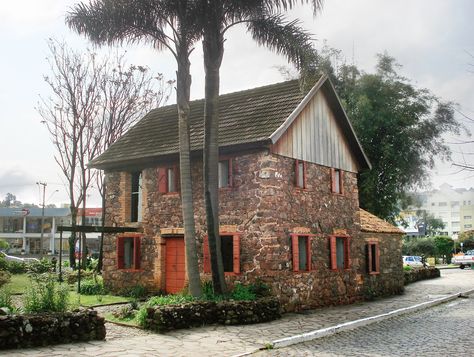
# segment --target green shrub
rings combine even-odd
[[[0,308],[3,307],[5,307],[9,309],[11,313],[17,310],[13,304],[12,298],[10,290],[6,289],[0,289]]]
[[[255,283],[251,284],[248,285],[249,289],[257,298],[266,297],[270,296],[271,292],[269,286],[259,280],[258,279]]]
[[[64,273],[64,277],[65,281],[69,284],[73,284],[77,283],[78,279],[78,270],[74,271],[65,271]],[[93,278],[94,274],[94,272],[81,270],[81,282],[85,280],[89,280]]]
[[[146,320],[148,315],[147,310],[148,306],[142,306],[135,315],[135,320],[139,326],[143,327],[143,328],[147,327],[147,323]]]
[[[203,291],[202,299],[208,301],[221,301],[225,299],[223,295],[218,295],[214,293],[212,281],[206,281],[202,282],[202,293]]]
[[[27,266],[24,262],[14,261],[8,261],[7,270],[12,274],[23,274],[27,272]]]
[[[54,267],[53,263],[49,260],[45,258],[43,258],[39,261],[35,261],[26,266],[28,273],[43,274],[41,273],[53,272],[54,268]]]
[[[7,271],[8,271],[8,263],[4,256],[1,253],[0,256],[0,270]]]
[[[193,296],[189,295],[179,294],[175,295],[153,296],[144,304],[150,307],[153,306],[158,306],[173,305],[185,303],[194,301],[196,300]]]
[[[245,286],[240,283],[235,283],[234,288],[230,294],[230,298],[235,300],[242,301],[251,301],[256,300],[256,295],[251,290],[249,286]]]
[[[403,270],[406,271],[410,271],[414,269],[410,266],[408,265],[404,265],[406,266],[403,266]]]
[[[105,293],[105,290],[102,278],[98,277],[100,278],[94,279],[90,279],[82,281],[81,280],[80,292],[81,294],[86,295],[100,295]]]
[[[63,312],[68,309],[69,301],[69,289],[67,285],[58,283],[56,274],[44,273],[42,274],[30,274],[31,285],[27,288],[23,303],[25,312],[29,313],[50,312]]]
[[[6,271],[0,270],[0,287],[1,287],[9,282],[10,282],[11,275]]]

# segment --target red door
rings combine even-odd
[[[167,293],[177,293],[181,291],[184,287],[185,281],[185,253],[184,238],[180,237],[173,238],[166,238],[166,249],[165,272],[165,288]]]

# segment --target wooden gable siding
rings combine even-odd
[[[343,170],[353,172],[358,172],[358,168],[357,163],[351,152],[349,145],[336,121],[334,114],[327,101],[323,92],[320,90],[306,106],[286,131],[273,146],[272,151],[276,154]]]

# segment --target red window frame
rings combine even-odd
[[[160,167],[157,169],[158,179],[158,192],[163,194],[170,193],[179,193],[180,191],[180,183],[179,166],[177,165],[172,165],[170,166]],[[174,174],[175,184],[176,191],[168,191],[168,171],[169,169],[173,170]]]
[[[233,236],[233,272],[224,272],[228,276],[237,275],[241,273],[240,266],[240,237],[241,233],[233,232],[220,232],[220,236]],[[208,236],[206,235],[203,241],[203,273],[211,273],[211,266],[209,248]]]
[[[307,188],[306,181],[306,161],[296,159],[295,162],[295,181],[294,183],[295,187],[302,189],[306,189]],[[303,186],[300,186],[299,183],[300,179],[299,174],[299,166],[301,162],[303,166]]]
[[[121,270],[130,271],[136,271],[140,270],[141,254],[141,242],[142,234],[124,234],[122,235],[118,235],[116,239],[116,245],[117,265],[117,269]],[[125,239],[130,239],[130,238],[134,240],[133,262],[131,268],[124,268],[124,243]]]
[[[315,234],[291,234],[291,247],[293,267],[293,271],[296,272],[308,271],[312,271],[312,261],[311,246],[312,238]],[[306,246],[306,252],[307,270],[299,270],[299,247],[298,243],[299,237],[307,237]]]
[[[329,238],[330,265],[330,269],[335,271],[341,270],[337,265],[337,248],[336,243],[338,237],[344,239],[343,250],[344,248],[344,257],[343,270],[347,270],[351,268],[350,249],[351,237],[346,235],[331,235]]]
[[[344,187],[343,183],[344,171],[340,169],[332,168],[331,169],[331,192],[335,194],[343,195],[344,193]],[[336,172],[339,172],[339,193],[336,189]]]
[[[219,187],[219,189],[226,189],[231,188],[234,186],[233,183],[233,170],[234,172],[233,165],[233,159],[232,157],[222,156],[224,157],[219,157],[219,162],[226,161],[228,161],[228,184],[227,186]],[[219,178],[218,176],[218,180],[219,182]]]
[[[377,241],[368,241],[366,246],[367,252],[367,270],[370,275],[375,275],[380,273],[380,251],[379,242]],[[375,246],[375,256],[373,256],[372,249],[373,246]],[[375,266],[375,271],[373,268],[374,264]]]

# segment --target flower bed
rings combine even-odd
[[[72,312],[56,313],[45,313],[26,315],[0,315],[0,350],[5,349],[26,348],[36,346],[41,346],[91,340],[101,340],[105,339],[106,332],[103,318],[97,315],[97,311],[89,309],[90,310],[76,310]]]
[[[404,273],[404,285],[408,285],[409,284],[420,280],[431,279],[435,278],[440,277],[440,270],[437,268],[433,267],[429,267],[427,268],[422,268],[410,270],[405,270]]]
[[[271,321],[281,317],[279,300],[273,298],[263,298],[253,301],[222,301],[218,302],[210,301],[202,301],[190,302],[174,305],[147,307],[144,327],[156,331],[164,331],[201,326],[215,323],[227,325],[250,324]]]

